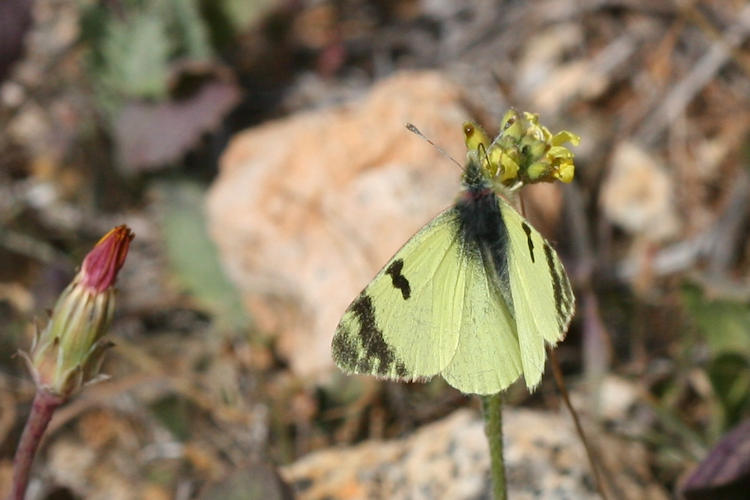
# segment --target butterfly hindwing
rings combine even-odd
[[[453,358],[459,339],[459,333],[463,315],[464,293],[469,276],[466,267],[461,265],[462,251],[457,224],[457,215],[454,207],[443,212],[425,226],[404,245],[351,304],[340,321],[333,340],[333,357],[338,366],[347,372],[369,374],[397,380],[412,380],[434,376],[442,371]]]
[[[524,377],[528,387],[532,388],[537,385],[544,370],[545,355],[545,341],[553,346],[563,339],[574,311],[575,300],[567,275],[556,252],[537,230],[505,201],[498,197],[503,220],[506,226],[510,241],[507,258],[509,281]]]
[[[479,253],[475,258],[469,254],[464,254],[464,261],[461,265],[467,269],[469,273],[464,294],[463,315],[460,332],[460,340],[454,358],[442,373],[448,383],[462,392],[480,394],[494,394],[506,388],[520,376],[522,369],[518,341],[513,316],[493,277],[494,267]]]

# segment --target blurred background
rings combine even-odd
[[[716,498],[713,483],[748,484],[750,465],[732,452],[750,443],[750,148],[750,5],[739,0],[649,2],[645,0],[463,1],[141,0],[0,0],[0,496],[9,485],[12,456],[35,390],[16,351],[29,348],[33,334],[91,246],[112,227],[125,222],[137,233],[119,280],[118,307],[110,336],[115,343],[102,370],[112,378],[90,387],[56,414],[37,460],[29,498],[289,498],[293,493],[301,498],[488,498],[487,453],[481,438],[478,404],[436,378],[428,383],[400,384],[338,374],[328,350],[338,318],[351,300],[402,242],[457,196],[460,172],[439,151],[403,128],[410,121],[455,158],[463,158],[462,121],[472,118],[493,132],[508,107],[536,112],[553,132],[564,128],[583,136],[576,153],[576,179],[571,186],[543,186],[525,194],[529,217],[556,245],[574,284],[579,308],[566,340],[556,351],[575,401],[606,464],[613,498],[669,498],[683,490],[687,498]],[[517,383],[507,393],[509,476],[514,498],[596,498],[580,444],[549,374],[531,396]],[[730,461],[710,453],[721,439]],[[702,460],[715,472],[690,476]]]

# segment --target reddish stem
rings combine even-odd
[[[8,500],[23,500],[26,492],[31,466],[42,437],[48,425],[55,410],[64,402],[63,398],[41,389],[36,392],[33,402],[32,407],[14,457],[13,486]]]

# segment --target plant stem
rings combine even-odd
[[[507,500],[507,492],[503,451],[502,412],[502,397],[500,393],[482,397],[482,411],[485,423],[485,431],[489,445],[491,462],[491,474],[493,486],[493,496],[495,500]]]
[[[55,410],[64,402],[63,398],[42,389],[38,389],[33,400],[32,407],[14,457],[13,483],[11,493],[7,500],[24,500],[32,463],[42,437],[48,425]]]

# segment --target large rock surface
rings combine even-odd
[[[421,428],[410,437],[389,441],[369,441],[353,447],[327,450],[313,453],[282,469],[282,476],[294,486],[300,500],[345,499],[450,499],[454,500],[491,498],[491,485],[489,475],[489,457],[483,423],[477,413],[464,409],[455,412],[445,419]],[[506,407],[503,412],[505,456],[509,498],[516,500],[547,499],[593,500],[598,498],[584,449],[567,414],[529,410]],[[588,437],[597,448],[614,484],[608,490],[610,498],[622,500],[666,500],[666,494],[653,480],[648,469],[648,457],[642,445],[636,442],[595,435],[594,426],[586,425]]]

